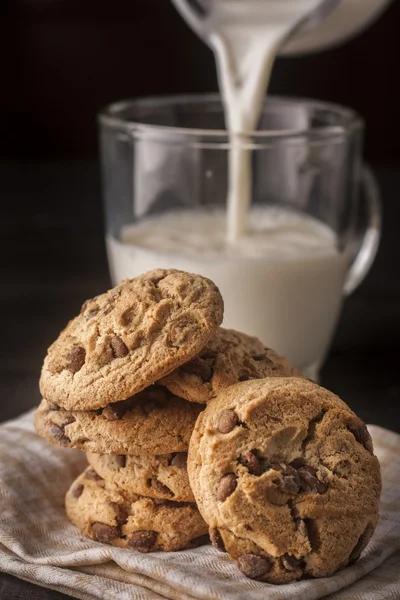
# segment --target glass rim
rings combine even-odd
[[[129,107],[145,108],[194,104],[209,104],[217,102],[222,106],[220,94],[214,93],[208,94],[190,94],[144,97],[120,100],[109,104],[99,111],[98,118],[100,124],[123,130],[136,137],[154,134],[158,137],[191,140],[198,142],[200,137],[205,141],[231,144],[228,129],[207,129],[154,124],[141,122],[121,117],[118,113]],[[289,106],[311,108],[319,108],[328,111],[342,119],[342,123],[317,127],[292,129],[257,130],[246,134],[246,139],[252,138],[258,142],[265,141],[269,142],[290,139],[307,138],[321,141],[333,137],[348,135],[364,128],[364,122],[361,116],[354,110],[339,104],[303,97],[270,95],[265,98],[265,104],[270,103]]]

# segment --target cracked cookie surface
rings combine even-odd
[[[207,403],[215,397],[224,389],[237,382],[268,377],[302,377],[301,372],[288,364],[286,360],[271,349],[266,347],[258,338],[250,336],[238,331],[219,328],[199,354],[164,377],[160,382],[177,395],[191,402]]]
[[[48,350],[41,373],[40,386],[42,396],[68,410],[89,410],[101,408],[110,403],[126,399],[150,385],[196,355],[204,346],[221,323],[223,315],[223,301],[218,289],[211,281],[201,276],[175,270],[160,270],[146,273],[133,279],[127,280],[105,293],[85,302],[79,315],[71,321]]]
[[[189,479],[200,511],[210,527],[210,537],[216,547],[228,553],[246,576],[273,583],[285,583],[305,576],[320,577],[327,576],[357,559],[371,537],[377,522],[381,485],[379,463],[373,452],[371,439],[364,423],[334,394],[307,380],[298,378],[271,378],[236,384],[220,394],[199,417],[190,444],[188,462]]]
[[[73,482],[66,495],[65,503],[68,519],[87,536],[97,541],[142,552],[165,551],[175,551],[199,546],[208,543],[207,526],[194,503],[173,502],[148,498],[122,490],[104,480],[92,469],[88,468]]]
[[[127,400],[110,405],[95,411],[67,411],[43,399],[35,414],[35,426],[37,434],[56,444],[95,453],[126,454],[140,455],[147,454],[164,454],[187,451],[191,434],[198,416],[203,407],[178,398],[162,386],[151,386]]]
[[[87,453],[88,462],[100,476],[121,488],[142,495],[150,497],[185,502],[195,502],[194,497],[189,483],[187,471],[187,453],[182,452],[163,455],[151,455],[147,454],[142,456],[101,454]]]

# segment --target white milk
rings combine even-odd
[[[330,229],[311,218],[282,209],[258,207],[249,213],[249,232],[233,245],[227,242],[224,233],[225,213],[221,211],[168,213],[160,217],[153,217],[123,229],[119,240],[108,236],[107,246],[113,281],[116,282],[154,268],[176,268],[209,276],[219,287],[225,302],[224,325],[258,336],[267,344],[286,356],[296,366],[303,368],[320,363],[330,342],[340,309],[343,285],[347,268],[346,256],[337,251],[335,235]]]
[[[227,236],[233,242],[247,230],[247,213],[250,205],[252,184],[251,153],[241,146],[241,142],[246,141],[246,135],[257,128],[274,61],[283,43],[292,31],[313,11],[322,4],[322,0],[244,0],[217,0],[212,5],[213,15],[208,40],[215,53],[221,94],[224,105],[226,125],[230,133],[232,147],[229,154],[229,171]]]

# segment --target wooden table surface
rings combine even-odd
[[[0,238],[2,265],[0,311],[5,338],[0,346],[1,384],[0,421],[15,417],[39,403],[40,397],[37,384],[40,368],[46,349],[69,319],[76,313],[84,300],[105,290],[110,285],[104,246],[99,177],[96,165],[90,162],[65,162],[33,164],[4,164],[0,166],[1,211]],[[393,167],[375,168],[384,198],[384,232],[378,256],[368,277],[356,292],[346,300],[332,349],[322,373],[322,384],[336,392],[368,423],[374,423],[400,432],[400,381],[399,377],[400,345],[400,169]],[[0,598],[6,600],[63,600],[68,596],[26,583],[6,574],[0,574]]]

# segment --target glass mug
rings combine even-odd
[[[318,379],[318,372],[327,354],[339,316],[343,298],[354,290],[365,276],[376,254],[380,235],[380,197],[373,175],[362,163],[363,122],[354,111],[340,106],[311,100],[270,97],[265,100],[259,130],[242,139],[243,149],[249,153],[252,167],[252,190],[248,233],[233,244],[226,241],[225,231],[230,139],[224,128],[223,110],[217,95],[155,98],[120,102],[109,106],[99,115],[107,251],[113,284],[154,268],[176,268],[205,275],[219,286],[225,302],[224,326],[256,336],[280,353],[312,379]]]

